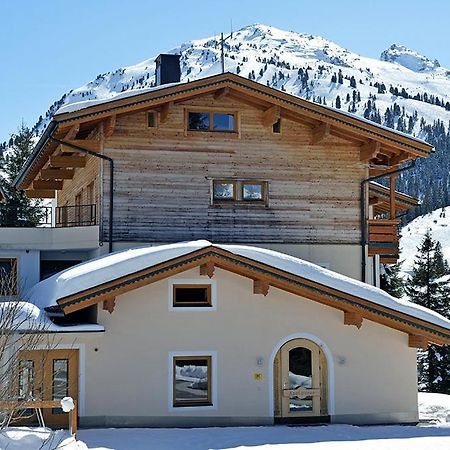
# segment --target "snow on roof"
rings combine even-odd
[[[174,83],[169,83],[162,85],[150,87],[149,88],[137,89],[128,90],[117,94],[111,91],[111,96],[107,98],[85,100],[83,101],[71,103],[63,106],[56,111],[55,115],[74,112],[94,106],[111,102],[118,100],[143,94],[182,84],[186,84],[186,82],[178,82]]]
[[[32,288],[29,294],[30,300],[43,308],[57,304],[57,300],[65,297],[116,279],[207,247],[214,246],[243,257],[248,258],[289,273],[354,296],[445,328],[450,330],[450,321],[436,312],[404,300],[395,298],[380,289],[375,287],[292,256],[263,248],[237,245],[217,245],[205,240],[138,248],[117,252],[75,266],[59,273],[39,283]]]
[[[34,331],[46,332],[50,333],[57,332],[71,332],[94,331],[104,331],[104,326],[95,324],[86,324],[62,326],[54,324],[48,317],[46,313],[36,305],[32,303],[24,301],[16,301],[12,300],[8,301],[0,302],[0,315],[3,329],[19,332]]]

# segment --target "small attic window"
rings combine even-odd
[[[202,285],[198,284],[179,284],[181,285],[174,284],[173,289],[173,307],[212,307],[211,296],[211,285],[209,284]]]
[[[148,111],[150,112],[147,112],[147,127],[150,128],[156,128],[157,126],[157,117],[156,112],[152,111]]]
[[[277,133],[277,134],[281,133],[281,120],[280,118],[273,124],[272,129],[273,133]]]

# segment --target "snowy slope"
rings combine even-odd
[[[302,97],[335,106],[337,95],[341,100],[341,109],[363,115],[369,98],[376,95],[376,105],[382,117],[386,109],[395,102],[406,111],[406,117],[414,116],[415,111],[429,123],[438,117],[447,124],[450,117],[450,111],[445,109],[446,102],[450,101],[450,72],[438,63],[403,46],[395,44],[382,53],[380,60],[365,57],[349,51],[322,37],[280,30],[269,26],[257,24],[245,27],[234,33],[225,46],[226,70]],[[96,79],[69,92],[53,105],[36,127],[36,133],[41,133],[51,117],[61,106],[86,100],[106,99],[124,91],[145,89],[152,86],[154,80],[155,58],[153,57],[135,65],[100,74]],[[220,73],[220,47],[216,36],[188,42],[168,52],[181,54],[182,82]],[[390,86],[398,88],[399,93],[404,88],[410,97],[425,95],[438,97],[444,106],[440,106],[423,101],[392,95],[389,91]],[[332,75],[342,73],[341,83],[331,81]],[[416,135],[420,134],[419,124],[417,120],[412,131]],[[353,104],[353,90],[358,91],[359,97]],[[386,93],[379,93],[378,84],[386,87]],[[355,81],[354,87],[350,86],[352,76]],[[348,93],[352,101],[345,101]]]
[[[415,256],[418,248],[423,240],[425,234],[430,228],[433,239],[441,243],[444,256],[445,259],[450,262],[450,206],[443,209],[438,209],[428,214],[416,218],[402,229],[401,234],[400,246],[401,250],[400,260],[404,261],[401,268],[403,272],[411,273],[414,263]]]

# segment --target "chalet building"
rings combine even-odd
[[[30,197],[52,199],[47,227],[0,229],[0,265],[16,275],[23,295],[33,305],[46,333],[58,333],[58,346],[42,361],[42,349],[23,355],[29,367],[45,367],[40,393],[51,401],[68,394],[76,400],[81,425],[152,426],[260,424],[288,421],[325,421],[355,423],[409,423],[417,421],[416,348],[450,342],[450,321],[435,313],[394,298],[378,290],[380,265],[398,261],[398,214],[418,205],[417,199],[395,191],[395,177],[433,149],[425,142],[346,113],[301,99],[228,72],[181,84],[177,55],[161,55],[157,62],[156,87],[119,94],[109,100],[90,100],[62,107],[53,118],[14,184]],[[65,418],[55,408],[44,411],[48,424],[61,424]],[[383,176],[389,180],[389,188],[377,183]]]

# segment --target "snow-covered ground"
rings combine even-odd
[[[92,429],[80,430],[77,442],[60,431],[47,443],[49,433],[42,429],[14,429],[0,434],[0,450],[51,450],[55,449],[74,450],[193,450],[225,449],[298,450],[450,450],[450,395],[419,393],[419,411],[421,420],[431,421],[432,424],[417,426],[370,426],[360,427],[348,425],[309,426],[241,427],[217,428],[169,429]]]

